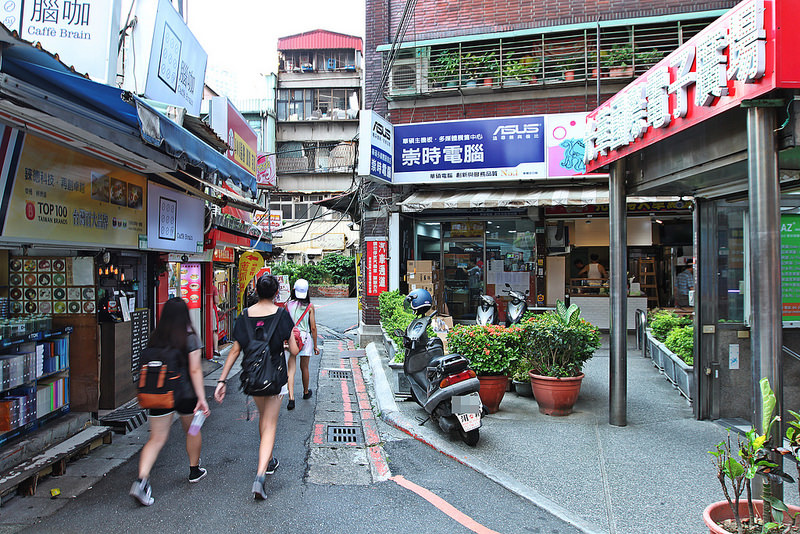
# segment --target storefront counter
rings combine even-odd
[[[602,294],[590,295],[574,295],[570,297],[570,304],[575,304],[579,306],[581,313],[581,317],[601,329],[606,330],[610,329],[610,299],[609,295]],[[647,310],[647,302],[648,300],[646,296],[627,296],[627,330],[635,330],[635,314],[637,309]]]

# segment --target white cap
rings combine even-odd
[[[308,293],[309,284],[307,280],[303,279],[297,279],[294,285],[294,290],[296,298],[303,299],[307,297]]]

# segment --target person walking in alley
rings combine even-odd
[[[190,466],[189,483],[196,483],[206,475],[206,469],[199,467],[202,442],[202,436],[200,431],[193,435],[188,432],[194,413],[201,412],[207,417],[210,412],[205,396],[201,359],[201,343],[191,324],[188,307],[183,299],[175,297],[168,300],[163,307],[159,321],[149,340],[149,347],[165,349],[178,349],[182,359],[179,363],[182,369],[188,369],[188,375],[194,396],[177,400],[175,409],[151,409],[148,416],[149,430],[149,437],[140,454],[138,479],[132,485],[130,495],[144,506],[150,506],[154,501],[149,479],[151,470],[162,448],[167,441],[175,412],[179,415],[186,437],[186,448]]]
[[[311,355],[319,355],[317,330],[314,307],[308,295],[309,283],[304,279],[297,279],[293,287],[292,298],[286,305],[294,324],[300,331],[303,344],[299,354],[303,388],[303,399],[310,399],[313,393],[309,386],[310,379],[309,366]],[[294,389],[294,380],[296,368],[296,356],[290,356],[288,362],[288,373],[289,379],[288,383],[289,399],[286,409],[291,410],[295,409]]]
[[[271,354],[283,353],[283,343],[288,340],[290,357],[294,357],[300,350],[291,334],[294,324],[289,314],[272,302],[280,287],[276,277],[266,273],[256,283],[257,303],[247,308],[236,320],[233,331],[234,343],[227,357],[216,386],[214,397],[221,404],[226,396],[227,378],[240,353],[247,346],[250,339],[250,332],[257,329],[266,331],[273,330],[269,343]],[[266,475],[273,474],[279,465],[278,459],[273,456],[273,451],[281,402],[284,395],[288,393],[287,387],[284,383],[278,395],[254,395],[253,399],[259,411],[259,426],[260,440],[256,476],[252,489],[255,499],[267,499],[266,484]]]

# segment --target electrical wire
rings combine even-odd
[[[414,12],[416,5],[416,0],[407,0],[405,5],[403,14],[397,28],[387,60],[380,82],[375,92],[373,100],[369,109],[373,109],[380,94],[381,95],[390,75],[392,66],[399,52],[400,46],[407,30],[409,23],[412,18],[409,15]]]

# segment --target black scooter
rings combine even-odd
[[[472,447],[478,443],[483,409],[478,393],[480,385],[475,372],[469,368],[469,361],[460,354],[445,355],[442,342],[439,338],[429,339],[426,330],[436,312],[425,316],[430,306],[415,310],[417,317],[410,323],[405,332],[397,328],[395,334],[402,339],[405,350],[404,371],[409,381],[412,397],[445,432],[457,431],[463,441]]]
[[[506,327],[520,322],[528,308],[526,300],[530,290],[525,290],[524,294],[511,288],[510,284],[506,283],[505,285],[507,289],[503,289],[511,299],[507,307],[506,320]]]

